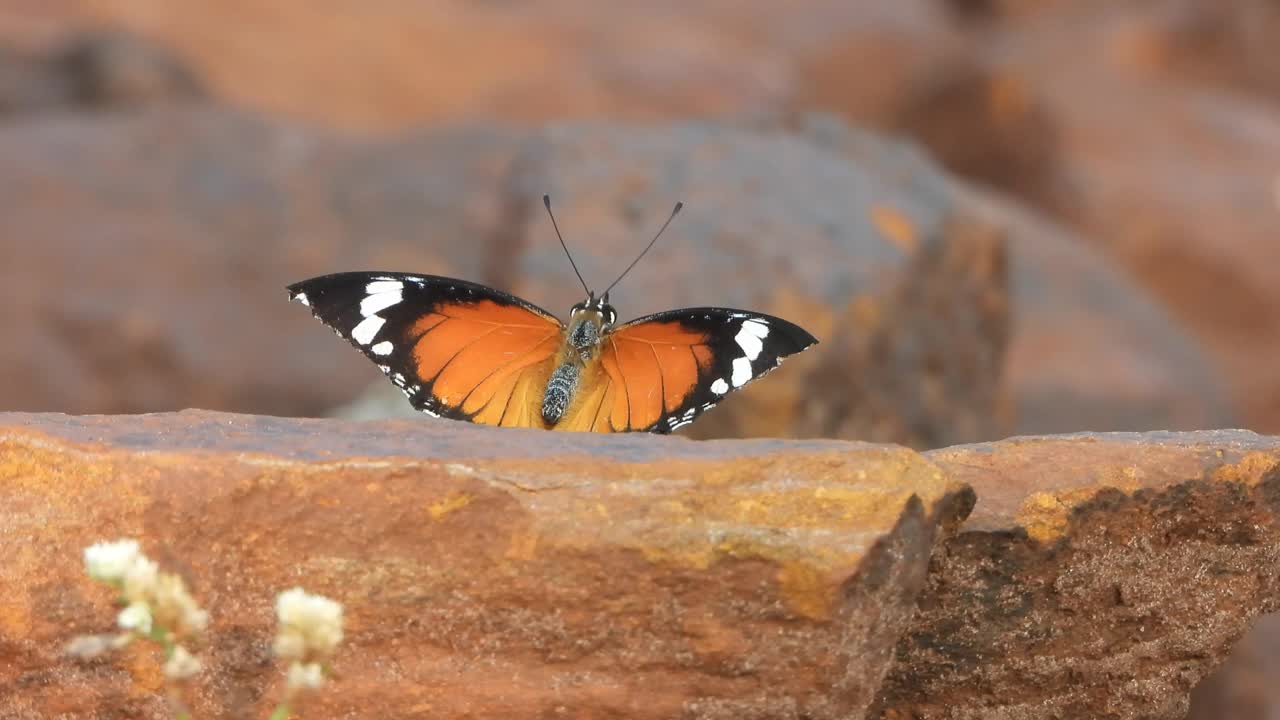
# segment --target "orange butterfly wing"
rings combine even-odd
[[[540,414],[542,395],[565,329],[557,318],[530,303],[481,285],[443,277],[368,272],[322,276],[289,286],[291,299],[307,304],[315,315],[367,356],[403,391],[415,408],[434,416],[509,427],[544,427]]]
[[[722,308],[696,308],[664,312],[633,321],[609,331],[603,338],[599,365],[594,377],[579,386],[577,399],[556,428],[605,432],[644,431],[666,433],[682,427],[716,405],[725,395],[770,372],[785,358],[817,342],[809,333],[787,321],[763,314]]]

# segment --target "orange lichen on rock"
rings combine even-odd
[[[129,672],[94,673],[57,655],[67,636],[97,630],[98,611],[110,599],[80,576],[79,548],[103,537],[137,536],[150,553],[181,566],[211,613],[207,647],[199,649],[207,673],[191,688],[194,716],[205,718],[265,716],[279,682],[274,665],[260,661],[272,631],[267,609],[274,594],[300,583],[345,605],[349,637],[333,661],[340,691],[314,693],[302,710],[305,716],[403,717],[426,705],[438,716],[542,717],[565,707],[574,716],[674,717],[687,708],[715,706],[736,717],[786,705],[816,718],[858,717],[870,702],[914,607],[935,541],[966,511],[966,491],[918,454],[902,448],[824,441],[730,441],[701,443],[643,435],[608,438],[493,429],[445,421],[364,424],[186,412],[168,415],[103,417],[0,415],[0,502],[4,507],[0,585],[21,589],[3,609],[0,644],[15,648],[11,664],[0,664],[0,688],[14,688],[22,675],[21,703],[91,717],[146,712],[151,695],[137,692]],[[137,677],[149,678],[141,661],[127,664]]]

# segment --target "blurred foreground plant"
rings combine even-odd
[[[117,615],[118,634],[77,636],[65,647],[68,654],[81,659],[90,659],[124,647],[136,639],[152,640],[164,650],[163,672],[166,684],[166,697],[178,720],[190,720],[191,716],[182,697],[181,684],[203,670],[202,663],[187,647],[201,636],[208,626],[209,614],[199,607],[179,575],[161,572],[157,564],[141,553],[137,540],[94,543],[83,552],[88,576],[117,590],[121,609]],[[272,648],[277,656],[289,661],[283,698],[271,714],[270,720],[290,718],[290,706],[300,691],[320,688],[330,671],[328,663],[343,637],[343,605],[295,587],[278,595],[275,609],[279,626]]]

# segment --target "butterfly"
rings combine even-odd
[[[568,322],[522,299],[483,285],[445,277],[393,272],[342,272],[308,279],[288,286],[289,299],[310,307],[312,313],[376,364],[419,410],[432,416],[497,426],[575,431],[668,433],[691,423],[730,393],[773,370],[782,360],[818,342],[812,335],[791,322],[761,313],[714,307],[671,310],[619,324],[608,293],[637,264],[683,207],[680,202],[647,247],[599,297],[587,287],[557,227],[548,195],[542,198],[556,233],[588,298],[572,307]]]

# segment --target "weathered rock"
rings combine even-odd
[[[35,51],[0,46],[0,116],[52,111],[142,107],[196,99],[204,95],[201,83],[191,70],[166,50],[131,35],[108,32],[81,33],[50,47]]]
[[[378,0],[346,6],[339,20],[308,5],[264,7],[254,0],[200,0],[179,6],[165,0],[100,0],[91,4],[71,3],[43,11],[73,27],[86,21],[130,30],[181,49],[220,97],[273,113],[356,128],[394,128],[483,117],[538,123],[565,118],[657,120],[776,110],[791,100],[803,74],[796,57],[836,36],[861,31],[869,37],[938,27],[946,18],[933,0],[900,0],[890,3],[833,3],[826,0],[801,0],[784,4],[763,0],[699,3],[586,3],[576,0],[446,6]],[[895,91],[874,73],[860,72],[845,81]],[[248,21],[256,32],[244,32]]]
[[[370,377],[390,388],[373,367],[281,298],[284,284],[312,275],[351,269],[399,269],[465,277],[508,289],[562,315],[582,294],[539,206],[541,193],[550,191],[583,273],[601,290],[632,259],[677,197],[688,206],[661,245],[612,294],[624,318],[681,306],[735,306],[782,314],[817,334],[822,342],[693,427],[705,435],[834,435],[932,446],[999,436],[1008,430],[999,383],[1006,315],[1001,238],[954,221],[946,177],[911,150],[859,132],[796,133],[713,124],[623,128],[607,125],[564,125],[526,134],[477,127],[363,143],[208,109],[150,113],[89,123],[49,123],[0,136],[0,202],[13,205],[0,222],[7,236],[32,239],[8,248],[0,270],[0,300],[30,309],[14,318],[0,361],[7,407],[85,412],[158,410],[193,406],[305,415],[350,399]],[[76,156],[76,163],[49,162],[58,154]]]
[[[6,342],[0,344],[0,401],[6,409],[84,412],[154,411],[195,406],[283,414],[315,413],[351,397],[360,384],[380,375],[373,366],[343,347],[285,300],[286,283],[331,271],[386,267],[483,279],[493,259],[485,256],[485,238],[507,213],[496,193],[515,147],[500,130],[481,129],[406,137],[392,144],[372,143],[267,122],[215,108],[193,107],[91,118],[53,118],[0,131],[0,264],[0,305],[22,309],[2,316]]]
[[[876,702],[882,718],[1185,718],[1191,688],[1223,660],[1257,614],[1276,610],[1280,587],[1280,441],[1240,430],[1181,434],[1154,433],[1025,438],[925,453],[951,477],[971,484],[980,500],[961,531],[935,555],[918,613]]]
[[[1102,254],[1083,239],[1039,215],[993,193],[957,183],[958,202],[977,222],[987,224],[1005,235],[1009,260],[1010,337],[1003,377],[1015,406],[1017,432],[1024,434],[1062,433],[1087,428],[1097,432],[1156,428],[1180,430],[1230,426],[1234,419],[1225,384],[1188,332],[1146,292],[1125,278]]]
[[[270,659],[273,593],[298,584],[344,602],[349,636],[336,658],[337,686],[302,707],[305,717],[398,717],[861,718],[891,660],[893,644],[910,619],[932,547],[969,509],[973,497],[922,457],[905,449],[828,441],[733,441],[705,443],[637,435],[610,437],[486,429],[453,422],[367,424],[194,413],[123,417],[0,414],[0,607],[0,717],[165,717],[156,668],[145,649],[134,647],[122,658],[79,665],[58,655],[73,634],[104,631],[112,621],[110,592],[82,576],[80,548],[100,538],[140,537],[148,554],[184,571],[213,619],[201,653],[209,668],[192,693],[196,718],[264,717],[280,689],[281,671]]]
[[[976,232],[955,218],[947,178],[910,147],[840,127],[815,126],[803,135],[768,127],[746,128],[713,124],[628,128],[594,124],[563,124],[532,136],[521,159],[512,202],[534,206],[548,187],[581,272],[598,291],[620,273],[651,236],[676,198],[687,206],[662,242],[611,294],[624,319],[672,308],[712,305],[753,309],[787,317],[811,330],[822,341],[749,390],[735,395],[689,429],[693,436],[823,436],[934,446],[1003,434],[1007,427],[999,381],[1007,326],[1003,242],[998,233]],[[581,297],[545,219],[526,213],[532,224],[510,234],[523,239],[513,281],[518,293],[565,308]]]
[[[1280,115],[1272,99],[1227,93],[1186,71],[1189,59],[1186,38],[1198,28],[1212,36],[1231,14],[1239,14],[1234,22],[1270,39],[1259,39],[1274,64],[1276,34],[1266,35],[1266,27],[1280,28],[1280,14],[1250,2],[1170,3],[1091,3],[1088,11],[1068,2],[1002,37],[986,37],[988,49],[999,61],[1016,66],[1027,79],[1056,129],[1058,152],[1056,207],[1086,231],[1106,253],[1148,288],[1203,342],[1229,382],[1233,399],[1247,425],[1268,430],[1280,429],[1280,383],[1271,360],[1280,353],[1280,244],[1274,243],[1277,211],[1277,169],[1280,165]],[[1219,16],[1214,23],[1196,21],[1196,14]]]

